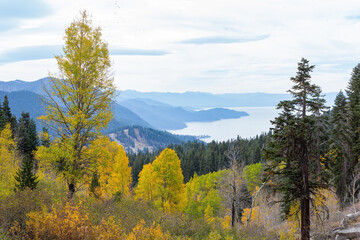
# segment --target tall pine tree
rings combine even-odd
[[[15,178],[16,181],[15,186],[17,190],[23,190],[27,188],[33,190],[37,187],[38,181],[38,176],[35,175],[34,168],[33,160],[29,156],[25,156],[22,161],[22,163],[19,169],[16,173]]]
[[[273,180],[270,186],[274,186],[274,190],[282,193],[282,207],[285,214],[288,214],[292,203],[300,203],[301,221],[301,239],[306,240],[310,239],[310,204],[314,192],[321,184],[322,177],[317,175],[317,165],[315,160],[318,154],[314,150],[317,143],[316,137],[318,134],[316,125],[317,119],[323,110],[325,109],[324,104],[325,100],[321,97],[321,89],[316,85],[310,83],[311,78],[310,74],[313,70],[315,66],[309,64],[308,60],[302,58],[298,65],[297,75],[290,80],[295,84],[289,91],[293,95],[293,100],[281,101],[277,108],[283,110],[279,115],[272,123],[274,125],[272,138],[265,151],[266,158],[270,162],[265,171],[269,179]]]
[[[348,94],[349,109],[351,116],[351,131],[354,133],[352,137],[352,157],[349,168],[352,170],[358,161],[360,154],[360,64],[358,64],[353,70],[348,86],[346,90],[347,96]]]
[[[331,169],[333,173],[335,180],[336,192],[340,199],[341,206],[344,207],[347,184],[349,180],[350,172],[350,164],[353,158],[352,155],[352,144],[354,132],[351,129],[351,115],[349,109],[348,103],[346,98],[342,91],[340,91],[335,99],[334,106],[331,113],[331,123],[332,127],[331,136],[331,152],[334,159],[333,163],[331,165]]]
[[[2,108],[2,110],[5,123],[10,123],[11,125],[11,129],[14,134],[15,131],[17,126],[17,122],[16,118],[11,112],[10,106],[9,105],[9,101],[7,95],[6,96],[5,94],[3,103]]]
[[[0,131],[3,130],[6,124],[6,120],[2,105],[0,102]]]
[[[20,190],[24,190],[27,187],[31,189],[35,189],[38,183],[37,178],[35,174],[35,167],[34,152],[39,144],[39,142],[36,130],[36,125],[33,119],[31,119],[29,113],[22,112],[21,117],[19,120],[19,124],[17,128],[16,134],[16,142],[17,150],[22,157],[22,163],[19,169],[16,174],[15,179],[17,181],[16,188]]]
[[[30,156],[30,158],[34,158],[34,152],[39,144],[39,141],[36,129],[36,125],[33,119],[30,118],[30,114],[22,112],[20,117],[19,120],[17,130],[15,135],[16,137],[17,146],[17,150],[24,156]]]

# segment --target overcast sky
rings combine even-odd
[[[88,10],[92,15],[94,25],[103,28],[103,39],[109,43],[115,82],[119,90],[131,89],[142,91],[168,91],[172,92],[203,91],[216,93],[235,92],[265,92],[282,93],[291,87],[290,77],[296,74],[297,63],[303,56],[316,66],[312,75],[314,82],[321,86],[324,92],[336,92],[346,87],[352,70],[360,61],[360,1],[318,0],[247,0],[63,0],[0,0],[0,81],[18,80],[33,81],[57,72],[56,62],[53,57],[60,53],[65,29],[82,10]]]

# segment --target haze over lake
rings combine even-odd
[[[250,138],[255,136],[264,132],[268,132],[271,126],[270,120],[272,120],[277,116],[279,111],[275,107],[242,107],[230,108],[230,109],[247,112],[250,115],[236,119],[230,119],[222,120],[211,122],[191,122],[187,123],[187,127],[183,129],[177,130],[170,130],[168,131],[175,134],[190,135],[207,135],[211,137],[202,139],[203,141],[208,142],[213,140],[220,141],[225,141],[236,138],[239,136],[243,138]]]

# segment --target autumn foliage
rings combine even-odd
[[[166,148],[152,163],[145,165],[139,176],[139,181],[137,189],[135,190],[137,199],[142,199],[146,201],[152,200],[156,207],[170,212],[173,211],[181,211],[185,205],[185,186],[183,182],[184,177],[183,177],[180,164],[180,160],[174,150]]]

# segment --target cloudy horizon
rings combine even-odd
[[[316,66],[312,75],[313,82],[321,86],[324,92],[336,92],[346,87],[352,70],[358,63],[360,52],[360,34],[357,33],[360,26],[360,1],[298,1],[276,0],[242,1],[228,0],[224,1],[186,0],[173,1],[169,0],[107,0],[103,1],[89,0],[85,1],[15,0],[13,1],[0,1],[0,81],[18,80],[33,81],[57,72],[54,56],[61,53],[65,28],[85,9],[92,15],[93,24],[102,28],[103,38],[109,45],[115,82],[119,90],[133,89],[139,91],[177,92],[196,91],[217,93],[236,92],[242,93],[251,92],[285,93],[291,86],[290,77],[296,74],[297,64],[303,56]]]

